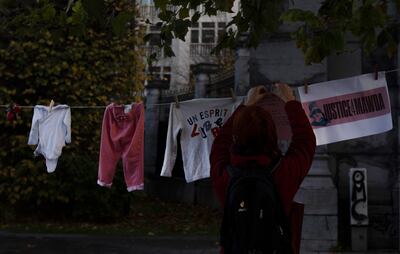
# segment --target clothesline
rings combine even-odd
[[[108,106],[85,106],[81,105],[83,106],[68,106],[72,109],[103,109],[107,107]],[[172,103],[158,103],[154,104],[146,104],[146,106],[160,106],[169,105]],[[28,105],[30,106],[22,106],[18,105],[19,108],[24,109],[32,109],[36,106]],[[10,106],[8,105],[0,105],[0,108],[7,108]]]
[[[104,108],[107,106],[70,106],[70,108]],[[26,108],[30,109],[36,107],[34,106],[22,106],[18,105],[18,107],[24,109],[22,108]],[[0,107],[9,107],[9,105],[0,105]]]
[[[79,106],[70,106],[71,109],[103,109],[107,107],[105,106],[85,106],[81,105]],[[174,102],[169,102],[171,103],[159,103],[149,104],[145,104],[145,106],[164,106],[169,105]],[[389,71],[383,71],[385,74],[399,71],[400,69],[400,68],[396,68],[398,69],[387,70]],[[36,107],[31,105],[29,106],[22,106],[18,105],[18,107],[22,109],[26,108],[30,109]],[[8,105],[0,105],[0,108],[7,108],[10,106]]]
[[[400,70],[400,68],[395,69],[386,71],[383,72],[387,73],[396,72]]]

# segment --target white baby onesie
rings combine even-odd
[[[219,130],[225,122],[231,115],[234,110],[241,102],[240,100],[232,101],[232,98],[227,98],[207,99],[195,99],[188,101],[180,102],[180,108],[176,107],[175,103],[171,104],[170,109],[169,120],[164,161],[161,173],[161,176],[170,177],[173,169],[177,154],[177,135],[181,131],[180,141],[181,145],[183,164],[186,181],[189,182],[209,177],[210,175],[210,168],[209,157],[212,144],[216,135],[218,135]]]
[[[45,157],[47,170],[50,173],[55,171],[57,164],[58,158],[61,154],[62,150],[66,143],[71,143],[71,116],[70,107],[66,105],[56,105],[49,113],[49,107],[40,105],[34,106],[34,110],[31,129],[29,136],[28,144],[31,145],[39,144],[34,152],[35,157],[41,154]]]

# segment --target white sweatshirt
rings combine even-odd
[[[195,99],[188,101],[180,102],[180,108],[176,107],[175,103],[171,104],[170,109],[169,120],[164,161],[161,173],[161,176],[171,177],[172,172],[177,154],[177,134],[181,131],[180,140],[181,144],[183,164],[186,182],[190,182],[209,177],[210,175],[210,168],[209,157],[212,144],[214,140],[214,136],[218,134],[219,129],[231,115],[235,108],[240,104],[240,100],[232,101],[232,98],[224,98],[220,99]]]
[[[46,158],[46,165],[48,173],[54,172],[57,165],[58,158],[61,154],[62,150],[66,143],[71,143],[71,116],[70,107],[66,105],[57,105],[49,112],[49,107],[40,105],[34,106],[34,110],[31,129],[29,136],[28,144],[31,145],[39,144],[34,152],[35,157],[41,154]]]

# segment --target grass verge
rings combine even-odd
[[[25,233],[75,234],[96,234],[119,235],[149,236],[194,235],[218,235],[219,228],[221,217],[221,212],[217,210],[197,205],[193,205],[171,202],[166,202],[156,198],[143,195],[135,196],[134,201],[128,206],[130,207],[128,215],[110,220],[91,222],[81,218],[73,220],[62,216],[62,211],[58,211],[59,215],[55,214],[51,216],[35,215],[30,215],[18,216],[10,214],[0,217],[0,230],[12,232]]]

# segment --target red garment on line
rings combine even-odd
[[[290,101],[286,103],[285,107],[292,130],[293,135],[291,143],[279,166],[274,172],[274,179],[280,195],[282,205],[285,213],[288,218],[291,225],[292,237],[292,246],[295,254],[298,254],[300,249],[301,228],[304,211],[304,205],[293,202],[294,197],[311,166],[315,152],[316,140],[312,128],[304,111],[301,105],[298,101]],[[240,106],[225,124],[214,141],[210,155],[211,175],[214,189],[222,205],[225,205],[225,197],[229,181],[229,176],[226,169],[229,164],[246,163],[246,158],[235,156],[231,154],[232,138],[232,124],[234,116],[245,106]],[[256,159],[261,165],[267,161],[264,155]],[[254,157],[249,160],[254,161]]]
[[[143,190],[144,188],[144,103],[135,103],[131,105],[131,110],[125,114],[124,109],[124,105],[119,105],[112,103],[106,107],[103,119],[101,138],[99,161],[98,179],[97,183],[101,186],[106,187],[111,187],[118,161],[122,158],[124,176],[128,191]]]

